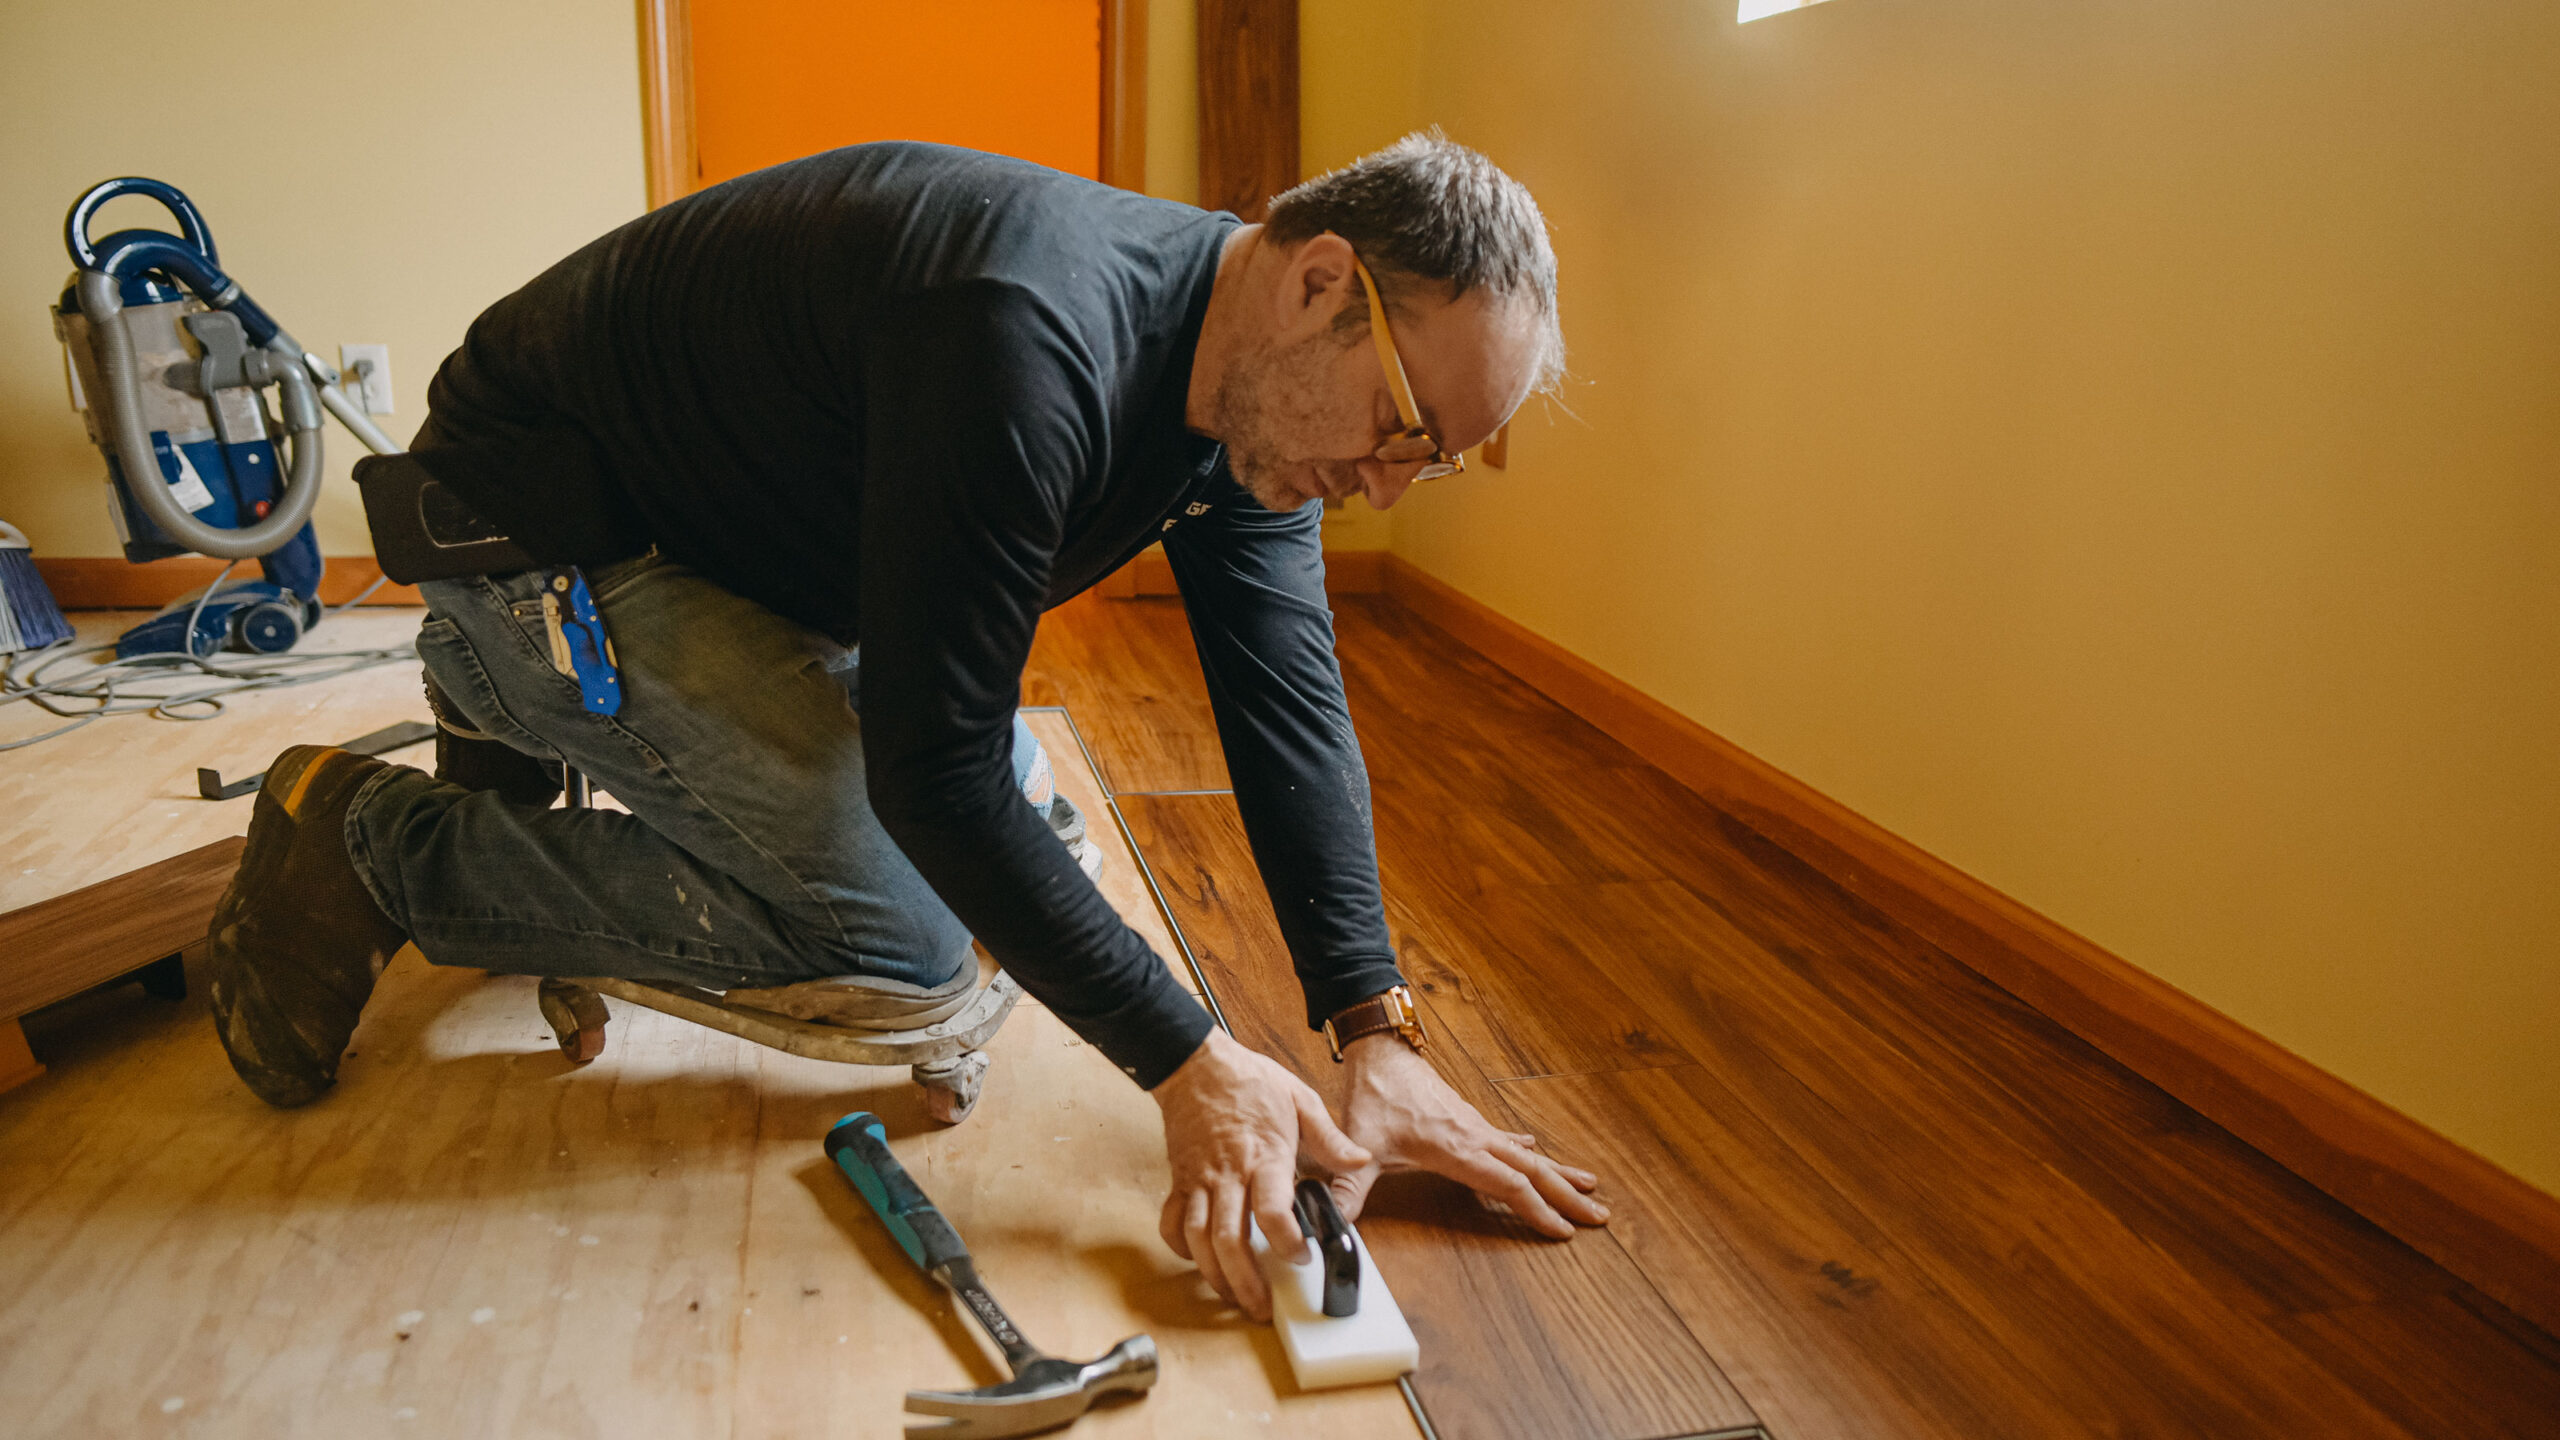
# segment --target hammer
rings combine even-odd
[[[874,1114],[858,1111],[837,1122],[822,1142],[830,1159],[850,1179],[911,1259],[954,1292],[1004,1353],[1014,1378],[1001,1384],[964,1391],[909,1391],[905,1409],[914,1414],[943,1418],[947,1423],[910,1425],[909,1440],[988,1440],[1033,1434],[1071,1423],[1101,1395],[1119,1391],[1142,1393],[1156,1381],[1159,1363],[1152,1338],[1142,1333],[1123,1340],[1100,1359],[1083,1363],[1051,1357],[1029,1344],[981,1284],[964,1241],[887,1148],[885,1129]]]

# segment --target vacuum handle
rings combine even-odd
[[[83,269],[100,269],[98,254],[88,235],[93,216],[106,202],[121,195],[134,194],[158,201],[177,221],[187,244],[211,266],[219,266],[218,255],[208,226],[190,200],[174,186],[153,179],[127,176],[103,181],[81,196],[67,215],[65,227],[66,247],[75,265]]]
[[[929,1273],[970,1260],[965,1243],[887,1147],[884,1127],[874,1114],[857,1111],[832,1126],[823,1143],[827,1155],[850,1180],[912,1260]]]

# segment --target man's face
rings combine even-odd
[[[1305,243],[1291,259],[1267,329],[1234,356],[1216,388],[1213,432],[1227,447],[1228,464],[1241,485],[1269,510],[1290,511],[1318,498],[1337,499],[1360,493],[1380,511],[1397,502],[1432,455],[1429,441],[1400,439],[1403,430],[1384,369],[1366,328],[1367,302],[1354,282],[1350,246],[1329,234]],[[1422,295],[1390,313],[1390,330],[1427,429],[1452,454],[1477,444],[1499,427],[1527,392],[1536,359],[1536,330],[1525,306],[1494,303],[1479,289],[1453,303]]]

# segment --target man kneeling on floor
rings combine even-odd
[[[1364,769],[1332,647],[1316,501],[1359,493],[1383,510],[1416,480],[1444,474],[1560,369],[1552,252],[1531,197],[1481,155],[1420,135],[1281,196],[1258,227],[987,154],[903,142],[845,148],[742,177],[662,208],[585,247],[482,315],[434,380],[416,460],[543,565],[580,567],[616,652],[620,710],[597,714],[555,665],[544,570],[429,581],[419,649],[451,746],[441,777],[327,748],[289,750],[270,770],[211,944],[213,1013],[235,1070],[273,1105],[303,1105],[326,1091],[378,973],[405,940],[433,962],[536,975],[675,981],[824,1017],[828,991],[946,995],[974,982],[973,934],[1024,988],[1158,1099],[1173,1177],[1161,1231],[1233,1303],[1268,1314],[1245,1226],[1297,1246],[1290,1196],[1299,1163],[1327,1172],[1353,1215],[1383,1169],[1447,1174],[1557,1238],[1603,1219],[1591,1178],[1489,1124],[1419,1055],[1382,909]],[[1161,539],[1183,595],[1243,819],[1305,993],[1309,1024],[1350,1038],[1344,1124],[1293,1074],[1219,1030],[1080,870],[1016,706],[1037,619]],[[631,813],[545,808],[538,761],[572,764]]]

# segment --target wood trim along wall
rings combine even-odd
[[[1300,90],[1297,0],[1198,0],[1199,202],[1203,209],[1231,211],[1250,223],[1261,220],[1267,199],[1296,184],[1299,177]]]
[[[1384,591],[2016,996],[2543,1329],[2560,1333],[2560,1201],[2094,943],[1915,846],[1398,556],[1380,565]]]
[[[637,0],[640,41],[644,166],[647,204],[652,210],[692,192],[700,176],[694,112],[688,0]]]
[[[691,193],[699,185],[700,169],[692,78],[688,0],[636,0],[640,44],[644,155],[648,207],[653,209]],[[1109,184],[1141,192],[1145,189],[1146,69],[1147,0],[1101,0],[1100,179]]]
[[[1102,0],[1102,81],[1100,177],[1104,183],[1139,192],[1146,191],[1147,58],[1148,0]]]
[[[1168,560],[1159,547],[1151,547],[1093,587],[1094,593],[1106,598],[1128,598],[1177,596],[1179,592]],[[1387,552],[1370,550],[1326,550],[1326,588],[1329,595],[1380,593],[1384,588],[1384,567],[1389,559]]]
[[[137,565],[118,557],[37,557],[38,574],[63,609],[156,609],[183,594],[210,583],[222,569],[223,561],[189,554]],[[378,562],[370,555],[328,557],[320,597],[324,604],[343,605],[382,575]],[[417,606],[424,603],[414,586],[386,584],[365,602],[369,605]],[[252,566],[236,572],[254,578],[259,574]]]

